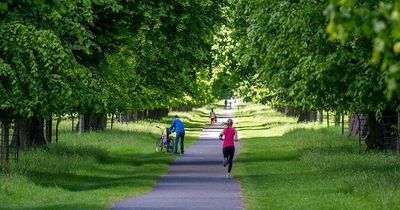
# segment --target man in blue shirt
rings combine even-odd
[[[175,115],[175,116],[172,122],[170,129],[171,132],[176,132],[176,137],[174,141],[174,145],[173,152],[176,153],[177,153],[178,147],[178,143],[180,139],[180,148],[181,154],[184,154],[184,143],[185,131],[183,122],[179,119],[178,115]]]

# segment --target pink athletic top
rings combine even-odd
[[[223,148],[231,146],[234,146],[234,140],[235,132],[235,128],[229,127],[228,127],[224,129],[223,133],[224,135]]]

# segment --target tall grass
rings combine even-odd
[[[249,106],[238,118],[239,135],[243,137],[241,141],[241,150],[234,169],[234,176],[240,180],[245,198],[245,206],[249,209],[400,209],[400,162],[394,153],[386,153],[377,151],[367,152],[364,146],[359,146],[357,140],[341,135],[340,127],[333,127],[327,128],[317,123],[307,123],[299,124],[295,123],[296,119],[285,117],[269,108],[258,106]]]
[[[168,165],[176,156],[163,152],[155,152],[154,144],[161,131],[154,126],[168,127],[171,121],[171,117],[158,121],[140,121],[136,123],[122,124],[116,123],[113,129],[100,132],[87,133],[80,135],[71,132],[70,122],[65,122],[60,126],[62,130],[59,143],[53,143],[46,149],[35,149],[21,151],[19,163],[13,162],[3,167],[0,174],[0,209],[107,209],[116,201],[128,197],[137,195],[148,191],[155,183],[156,178],[167,172]],[[202,111],[195,110],[189,113],[178,113],[184,121],[188,130],[185,140],[185,146],[192,144],[198,137],[204,123],[209,122]]]

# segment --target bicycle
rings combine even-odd
[[[170,136],[171,132],[170,133],[169,128],[164,129],[158,126],[155,126],[161,130],[161,134],[159,138],[156,140],[155,144],[155,148],[156,152],[162,151],[165,147],[166,149],[166,151],[169,152],[169,150],[172,150],[174,145],[173,138],[173,136]]]

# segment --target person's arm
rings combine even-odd
[[[171,131],[169,132],[174,132],[175,124],[176,120],[174,119],[172,122],[172,123],[169,130]]]
[[[224,139],[223,138],[225,130],[226,129],[223,129],[220,134],[219,136],[219,140],[223,141]]]
[[[239,141],[237,130],[235,128],[235,132],[234,141],[237,142]]]

